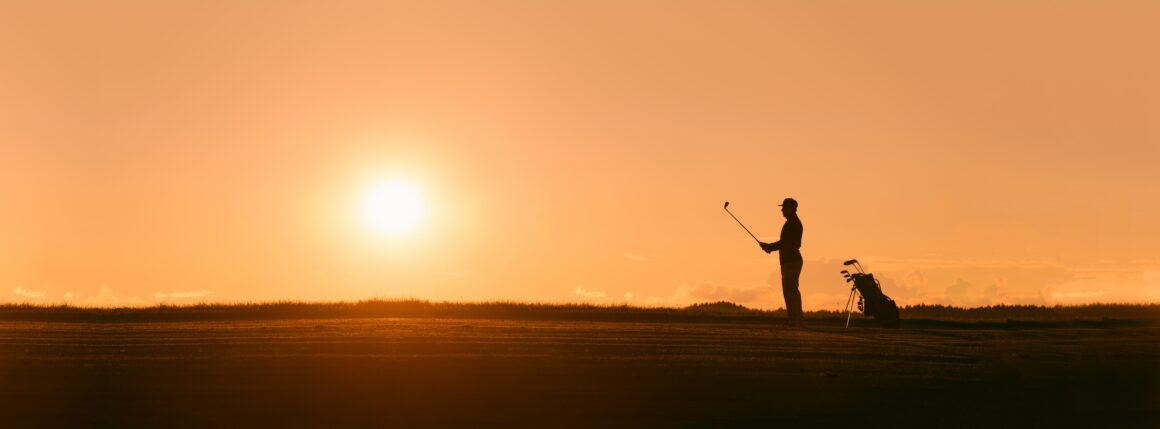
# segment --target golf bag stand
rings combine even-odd
[[[856,287],[852,287],[844,311],[847,312],[847,320],[845,324],[845,328],[848,328],[852,315],[853,308],[851,308],[854,302],[854,298],[857,293]],[[859,294],[859,307],[863,306],[861,302],[861,296]]]

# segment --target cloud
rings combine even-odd
[[[901,305],[934,304],[977,306],[1004,304],[1048,305],[1059,303],[1081,303],[1078,291],[1099,300],[1123,302],[1132,300],[1120,297],[1141,296],[1160,297],[1160,264],[1150,260],[1137,263],[1140,268],[1133,270],[1120,269],[1116,266],[1076,268],[1045,260],[952,260],[931,258],[910,260],[866,257],[860,259],[864,268],[879,280],[885,293]],[[698,302],[728,300],[750,307],[770,309],[783,307],[780,270],[776,265],[767,272],[766,285],[722,285],[717,283],[685,284],[669,295],[651,296],[635,301],[649,305],[682,306]],[[839,272],[851,268],[841,264],[845,259],[805,259],[800,281],[804,309],[810,310],[827,310],[842,309],[849,296],[851,285],[843,280]],[[1084,280],[1082,274],[1100,273],[1095,280]],[[1120,291],[1096,296],[1094,291]],[[1126,282],[1114,279],[1128,280],[1132,271],[1136,280]],[[1133,282],[1141,286],[1127,286]]]
[[[998,277],[1000,278],[995,278],[993,283],[983,288],[982,293],[982,298],[987,301],[993,301],[1001,297],[1000,291],[1003,289],[1007,282],[1006,277]]]
[[[961,299],[967,298],[970,293],[971,283],[959,277],[952,285],[946,288],[946,294],[952,298]]]
[[[102,307],[137,306],[143,305],[143,301],[140,297],[134,296],[123,297],[115,295],[110,287],[104,286],[100,288],[98,295],[86,297],[80,302],[85,306]]]
[[[669,306],[675,306],[680,307],[702,302],[721,301],[728,301],[754,308],[775,308],[782,305],[782,299],[779,292],[769,285],[735,286],[723,286],[705,283],[694,285],[683,284],[677,287],[671,295],[665,296],[652,296],[647,298],[643,301],[648,305]]]
[[[161,292],[154,292],[154,298],[158,300],[172,299],[202,298],[212,293],[210,291],[202,290],[196,291],[182,291],[165,293]]]
[[[108,286],[101,287],[96,295],[88,296],[70,291],[64,293],[60,295],[51,295],[45,291],[29,290],[20,285],[11,291],[20,300],[35,300],[40,304],[62,304],[77,305],[89,307],[132,307],[148,305],[168,300],[203,298],[213,293],[206,290],[157,292],[149,296],[119,296]]]
[[[592,291],[584,289],[583,287],[578,285],[571,293],[582,297],[589,298],[603,299],[606,295],[606,291]]]
[[[926,287],[928,283],[925,275],[919,270],[912,270],[904,275],[902,279],[903,285],[910,288]]]
[[[1107,295],[1106,291],[1073,291],[1069,292],[1051,292],[1050,297],[1055,300],[1063,301],[1072,300],[1089,300],[1102,297]]]
[[[587,289],[581,285],[577,285],[570,293],[573,299],[577,299],[582,302],[588,302],[606,304],[625,304],[638,298],[637,294],[631,291],[627,291],[622,294],[613,293],[606,290],[593,290]]]
[[[863,265],[879,279],[885,293],[901,305],[911,305],[923,303],[963,306],[981,306],[1003,304],[1049,304],[1044,288],[1072,283],[1082,276],[1083,269],[1049,260],[1037,259],[1012,259],[1006,260],[930,258],[882,258],[866,257],[861,258]]]
[[[721,300],[743,303],[753,302],[767,295],[772,295],[772,288],[765,286],[739,287],[733,287],[719,286],[708,284],[700,284],[688,291],[689,296],[695,299],[716,301]]]
[[[1047,260],[956,260],[929,258],[909,260],[862,257],[862,265],[880,281],[884,292],[901,305],[934,304],[977,306],[1004,304],[1037,305],[1076,304],[1098,300],[1105,302],[1139,302],[1153,296],[1153,301],[1160,300],[1160,261],[1147,260],[1133,261],[1127,265],[1108,263],[1073,267]],[[800,285],[804,308],[808,310],[830,310],[843,307],[850,292],[850,285],[843,280],[838,271],[850,268],[842,265],[843,259],[805,259]],[[768,273],[769,296],[755,297],[736,292],[731,294],[706,286],[693,294],[697,286],[685,286],[687,290],[668,296],[652,297],[641,300],[656,305],[686,305],[697,300],[727,296],[741,304],[758,308],[782,307],[780,270],[775,265]]]
[[[1043,259],[962,259],[932,258],[863,258],[863,265],[873,264],[877,269],[891,271],[943,269],[953,268],[960,269],[994,269],[1009,268],[1030,269],[1035,268],[1066,269],[1070,267],[1060,263]]]
[[[1112,303],[1155,302],[1160,299],[1160,260],[1152,259],[1118,260],[1099,260],[1068,263],[1044,259],[955,259],[938,257],[920,258],[877,258],[868,256],[861,259],[863,263],[882,283],[884,292],[901,304],[942,304],[964,306],[979,306],[1003,304],[1036,305],[1070,305],[1100,302]],[[803,293],[810,287],[830,287],[825,284],[809,284],[804,280],[810,266],[807,260],[807,271],[803,273]]]
[[[12,292],[12,293],[25,298],[40,299],[46,297],[46,292],[42,291],[32,291],[24,289],[22,286],[18,285]]]
[[[1014,305],[1070,305],[1096,302],[1119,303],[1160,301],[1160,260],[1096,261],[1073,265],[1042,259],[1018,259],[1000,260],[932,258],[901,259],[867,257],[859,257],[865,269],[881,282],[883,292],[901,305],[936,304],[974,307],[1003,304]],[[780,268],[775,265],[767,272],[765,293],[756,285],[725,285],[710,283],[682,285],[668,295],[638,297],[636,302],[648,305],[682,306],[705,301],[728,300],[751,307],[772,309],[782,307]],[[804,308],[808,310],[826,310],[841,309],[848,298],[851,286],[843,280],[839,272],[850,268],[842,265],[843,259],[805,259],[800,284]]]

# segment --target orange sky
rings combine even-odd
[[[764,255],[720,208],[724,200],[760,236],[775,238],[782,222],[776,206],[784,196],[797,197],[805,229],[802,289],[806,309],[840,309],[848,290],[837,272],[843,259],[860,258],[901,304],[1160,302],[1160,168],[1160,4],[1151,1],[775,2],[616,2],[372,2],[368,1],[4,2],[0,5],[0,301],[97,305],[399,297],[458,300],[581,301],[669,306],[723,298],[759,308],[781,308],[776,256]],[[421,189],[428,209],[420,228],[401,236],[374,235],[360,217],[360,200],[384,179],[404,179]]]

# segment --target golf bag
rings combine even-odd
[[[846,308],[848,314],[846,327],[848,327],[852,309],[854,294],[858,295],[857,309],[867,316],[874,317],[884,328],[898,328],[900,324],[900,316],[897,304],[882,292],[880,284],[871,273],[865,273],[857,260],[849,260],[843,265],[854,266],[858,272],[852,273],[843,270],[843,274],[848,282],[853,284]]]

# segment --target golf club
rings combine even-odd
[[[761,242],[752,232],[748,230],[748,229],[736,216],[732,214],[732,212],[728,210],[729,203],[727,200],[724,204],[724,208],[730,216],[734,218],[737,223],[742,226],[742,227],[756,241],[760,244]]]
[[[857,269],[859,273],[864,273],[864,271],[862,267],[859,262],[855,259],[851,259],[844,262],[843,265],[848,266],[852,266]]]

